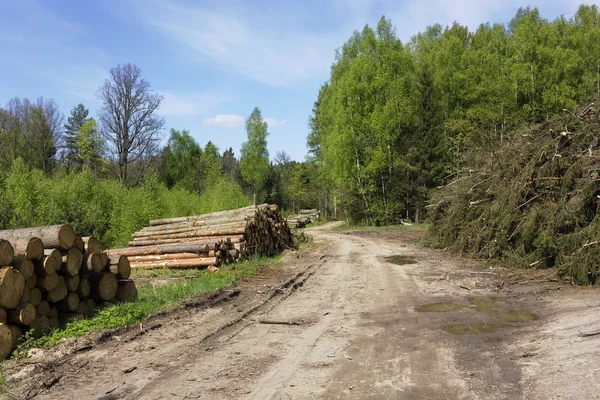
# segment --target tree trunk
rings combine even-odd
[[[14,249],[14,255],[20,257],[27,258],[34,261],[41,260],[44,254],[44,248],[41,239],[34,237],[31,238],[27,237],[16,238],[5,236],[12,245]]]
[[[51,275],[56,273],[57,269],[57,265],[55,257],[51,256],[46,256],[40,261],[36,261],[34,264],[35,273],[39,275]]]
[[[130,259],[126,256],[120,256],[118,257],[113,257],[114,263],[111,259],[110,266],[110,272],[114,274],[118,279],[129,279],[131,271]]]
[[[169,260],[157,262],[149,262],[131,263],[131,268],[147,269],[170,268],[191,268],[213,266],[217,265],[218,261],[217,257],[204,257],[196,259],[174,260]]]
[[[18,306],[25,289],[25,280],[21,273],[11,267],[4,267],[0,269],[0,307],[7,309],[11,309]]]
[[[72,293],[68,293],[66,297],[58,304],[59,311],[66,312],[64,313],[76,312],[78,307],[79,307],[80,301],[78,294],[76,293],[70,292]]]
[[[62,253],[57,249],[44,249],[44,255],[47,256],[51,256],[55,258],[57,267],[59,267],[62,263]]]
[[[228,226],[226,225],[194,230],[180,233],[166,233],[164,234],[147,236],[139,239],[140,240],[151,240],[174,239],[180,239],[202,237],[216,236],[237,235],[244,234],[246,230],[246,222]],[[134,242],[138,240],[134,238]]]
[[[74,275],[76,276],[65,276],[64,278],[67,291],[72,292],[76,292],[79,286],[80,280],[80,276],[78,275]]]
[[[85,276],[81,276],[77,291],[78,294],[81,299],[87,299],[90,295],[91,288],[87,277]]]
[[[33,304],[29,303],[25,303],[13,310],[8,310],[7,316],[7,320],[9,323],[21,325],[29,325],[35,320],[36,316],[36,308]]]
[[[50,307],[49,303],[45,300],[42,300],[38,306],[36,308],[36,314],[48,317],[48,316],[50,312]]]
[[[13,349],[13,333],[8,324],[0,323],[0,359],[7,359],[10,355]]]
[[[99,272],[103,271],[105,266],[103,258],[100,253],[87,253],[83,256],[83,260],[81,266],[81,273],[85,274],[93,272]]]
[[[82,238],[84,245],[84,249],[86,253],[100,253],[102,252],[102,248],[100,243],[97,238],[93,236],[88,236],[90,237],[84,237]]]
[[[73,247],[64,255],[63,255],[61,268],[60,269],[61,273],[67,276],[74,276],[78,274],[80,270],[83,260],[83,255],[81,251],[77,247]]]
[[[183,253],[188,252],[207,253],[210,249],[206,241],[202,241],[198,242],[192,242],[176,243],[164,244],[153,246],[142,246],[134,248],[129,248],[110,250],[106,250],[110,258],[121,256],[151,255],[154,254]],[[213,242],[213,248],[215,247],[215,243]]]
[[[42,293],[39,289],[34,287],[30,289],[29,300],[30,303],[37,307],[41,302],[42,300]]]
[[[89,275],[89,279],[91,290],[91,294],[92,298],[96,301],[111,301],[115,296],[117,292],[118,286],[118,280],[112,273],[108,272],[100,272],[98,273],[93,273]]]
[[[50,291],[47,295],[46,300],[53,303],[57,303],[66,297],[68,293],[63,276],[58,276],[54,289]],[[39,288],[39,281],[38,286]]]
[[[34,273],[34,265],[32,261],[25,258],[17,257],[13,259],[11,266],[16,270],[19,271],[25,280],[29,279]]]
[[[84,250],[84,243],[82,237],[76,234],[72,247],[77,249],[81,252],[85,251]]]
[[[267,207],[269,204],[263,204],[259,205],[255,205],[249,206],[243,208],[212,213],[195,216],[191,216],[172,218],[159,219],[155,220],[151,220],[149,223],[150,226],[154,226],[175,223],[191,221],[199,221],[204,220],[215,219],[224,216],[243,214],[250,210],[255,210],[261,207]]]
[[[120,301],[127,302],[136,302],[138,294],[136,286],[134,282],[130,280],[118,280],[118,288],[116,296]]]
[[[0,238],[10,241],[15,240],[29,239],[36,237],[41,239],[44,248],[56,248],[62,250],[69,250],[75,241],[76,235],[73,229],[68,225],[55,225],[51,226],[46,226],[8,230],[0,231]]]
[[[9,241],[4,240],[0,239],[0,267],[3,266],[10,266],[14,258],[14,251],[13,247]]]

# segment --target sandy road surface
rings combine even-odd
[[[310,230],[317,243],[312,255],[302,255],[298,261],[291,254],[280,272],[245,282],[234,292],[227,292],[172,315],[156,318],[140,331],[129,331],[79,352],[73,352],[73,344],[10,370],[9,382],[13,398],[74,399],[432,399],[597,398],[600,364],[593,355],[600,339],[578,338],[577,331],[600,328],[600,318],[576,305],[591,303],[594,293],[582,291],[567,305],[558,294],[561,284],[507,288],[499,274],[463,265],[463,261],[447,258],[445,254],[422,248],[403,238],[402,231],[391,235],[360,232],[353,234],[334,233],[326,226]],[[511,319],[516,311],[539,313],[540,320],[520,322]],[[403,265],[391,263],[388,256],[402,256],[391,260]],[[429,312],[418,312],[423,305]]]

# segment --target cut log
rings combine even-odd
[[[81,252],[85,251],[84,250],[84,242],[81,236],[80,236],[76,234],[72,247],[77,249]]]
[[[151,246],[155,246],[169,244],[182,244],[190,242],[199,243],[205,242],[208,246],[208,250],[213,250],[218,242],[225,240],[231,243],[239,243],[244,240],[245,235],[230,235],[228,236],[219,236],[197,237],[174,239],[141,240],[136,240],[128,242],[128,246],[132,247]]]
[[[34,272],[31,277],[26,280],[26,286],[31,289],[35,288],[37,284],[37,276]]]
[[[229,222],[222,224],[215,225],[211,224],[212,225],[191,226],[150,231],[141,231],[135,232],[132,236],[133,240],[150,240],[158,238],[172,239],[175,238],[184,238],[189,236],[177,236],[181,234],[190,233],[192,237],[199,236],[214,236],[214,234],[206,235],[202,235],[192,234],[195,232],[202,232],[225,231],[238,229],[242,229],[240,233],[244,233],[247,223],[245,220],[238,220],[233,222]]]
[[[86,253],[83,257],[83,261],[81,266],[82,270],[82,273],[100,272],[104,270],[103,258],[100,253]]]
[[[93,236],[87,236],[89,237],[84,237],[82,238],[84,243],[84,249],[86,253],[102,253],[102,248],[97,238]]]
[[[80,282],[80,278],[79,274],[74,276],[65,276],[65,285],[68,291],[71,292],[77,292]]]
[[[48,315],[49,318],[58,318],[59,314],[57,307],[51,305],[50,308]]]
[[[15,349],[22,343],[23,339],[23,334],[22,330],[19,326],[15,325],[8,325],[11,331],[12,342],[12,346],[13,350]]]
[[[67,252],[67,253],[63,255],[62,260],[62,264],[60,270],[61,273],[72,277],[78,274],[82,265],[83,257],[82,251],[74,247]]]
[[[101,252],[100,254],[102,261],[103,268],[102,271],[106,270],[108,267],[110,263],[110,260],[108,254],[104,252]]]
[[[42,260],[36,261],[34,263],[34,269],[36,274],[41,275],[50,275],[55,274],[60,264],[56,264],[56,258],[52,256],[44,256]]]
[[[53,303],[57,303],[66,297],[68,293],[63,276],[57,276],[57,283],[54,289],[47,294],[46,300]]]
[[[29,279],[34,273],[34,265],[32,261],[28,259],[20,257],[16,257],[11,264],[13,268],[20,272],[24,279]]]
[[[195,259],[201,257],[198,253],[171,253],[167,254],[148,255],[138,256],[132,256],[128,257],[130,262],[138,263],[141,262],[148,262],[168,260],[174,260]],[[215,257],[215,253],[213,249],[206,254],[210,257]],[[212,256],[210,255],[212,252]]]
[[[7,312],[4,308],[0,308],[0,323],[6,323],[7,321]]]
[[[13,347],[13,343],[12,332],[8,324],[0,323],[0,359],[7,359],[10,355],[12,351]]]
[[[14,251],[13,247],[9,241],[0,239],[0,266],[7,266],[11,265],[12,262],[14,257]]]
[[[33,287],[35,288],[30,289],[29,294],[29,302],[33,304],[33,305],[37,307],[40,303],[42,300],[42,293],[40,289]]]
[[[79,296],[75,293],[68,293],[68,295],[62,300],[58,303],[58,307],[59,311],[60,311],[68,313],[72,312],[76,312],[79,306],[80,301]]]
[[[112,262],[114,258],[111,260],[110,271],[112,273],[119,279],[129,279],[131,271],[130,261],[127,256],[121,256],[116,259],[114,265]]]
[[[81,276],[77,290],[78,296],[79,294],[80,299],[87,299],[90,295],[90,285],[87,276]]]
[[[25,284],[24,288],[23,295],[22,295],[19,303],[22,304],[29,302],[30,295],[30,291],[31,291]]]
[[[36,308],[33,304],[29,303],[24,303],[17,308],[13,310],[7,310],[7,320],[9,323],[21,325],[30,325],[36,318]]]
[[[55,258],[56,262],[57,268],[62,264],[62,254],[60,250],[56,249],[44,249],[44,255],[47,256],[51,256]]]
[[[86,301],[81,301],[76,311],[74,312],[77,314],[81,314],[85,316],[86,318],[90,317],[88,307],[88,305]]]
[[[21,273],[11,267],[4,267],[0,269],[0,307],[7,309],[12,309],[17,307],[25,289],[25,280],[21,274]]]
[[[34,261],[42,259],[44,250],[43,244],[41,239],[34,237],[14,238],[6,236],[6,240],[10,242],[13,247],[14,251],[14,255],[20,257],[27,258]]]
[[[242,214],[245,212],[257,209],[257,208],[267,206],[266,204],[262,204],[257,206],[255,205],[233,210],[229,210],[207,214],[195,216],[180,217],[159,219],[151,220],[149,223],[150,226],[162,225],[165,224],[181,222],[202,220],[206,220],[223,216],[228,215]]]
[[[34,321],[31,323],[30,328],[34,337],[35,338],[39,338],[50,333],[51,329],[50,328],[49,318],[41,315],[36,317]]]
[[[96,301],[108,301],[112,300],[115,296],[117,292],[118,288],[118,280],[112,273],[108,272],[99,272],[97,273],[92,273],[89,275],[89,279],[91,291],[91,297]]]
[[[148,269],[171,268],[188,268],[203,267],[214,266],[218,264],[218,259],[215,257],[205,257],[203,258],[194,259],[178,260],[170,260],[155,262],[131,263],[131,268]]]
[[[37,315],[42,315],[48,317],[50,312],[50,307],[49,303],[45,300],[42,300],[36,308],[36,311]]]
[[[36,287],[37,287],[43,292],[50,292],[54,291],[59,283],[59,280],[63,278],[60,277],[55,273],[47,275],[42,275],[38,276]],[[64,280],[63,283],[64,286]]]
[[[135,283],[131,280],[118,280],[118,288],[116,296],[118,300],[125,302],[134,302],[137,300],[138,292]]]
[[[127,256],[146,255],[158,254],[181,253],[191,252],[198,253],[207,253],[210,249],[208,243],[205,241],[201,241],[197,242],[192,242],[176,243],[152,246],[146,246],[135,248],[127,248],[111,250],[106,250],[110,258],[117,257],[123,255]],[[212,241],[212,250],[218,244]]]
[[[36,237],[41,239],[44,248],[55,248],[63,250],[69,250],[73,245],[76,235],[73,229],[68,225],[54,225],[52,226],[46,226],[8,230],[0,231],[0,238],[8,240],[15,246],[12,240],[28,239]]]
[[[237,224],[234,226],[218,226],[199,229],[192,230],[187,232],[167,234],[147,236],[140,238],[140,241],[171,239],[178,239],[200,237],[218,236],[235,235],[244,234],[247,228],[245,223],[241,224]],[[133,243],[139,240],[134,239]]]

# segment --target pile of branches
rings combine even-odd
[[[206,267],[211,271],[217,271],[219,265],[242,261],[252,256],[271,256],[293,246],[293,236],[285,220],[279,213],[276,205],[263,204],[260,205],[202,215],[152,220],[148,226],[134,233],[128,248],[111,250],[108,252],[111,257],[126,256],[130,259],[132,268],[148,269],[169,268],[189,268]]]
[[[69,225],[48,226],[0,231],[0,358],[5,358],[16,348],[25,332],[31,331],[34,337],[38,337],[51,331],[70,321],[93,316],[97,306],[115,303],[121,301],[132,302],[137,299],[137,288],[130,278],[130,265],[127,257],[111,257],[103,251],[99,242],[93,236],[81,238]]]
[[[450,247],[470,256],[492,259],[510,259],[510,264],[521,267],[542,268],[556,267],[560,277],[569,277],[574,284],[594,284],[600,279],[600,221],[598,216],[600,197],[600,123],[592,103],[576,114],[567,111],[550,122],[517,134],[495,150],[473,154],[471,166],[458,179],[436,193],[429,204],[429,214],[433,223],[429,239],[437,247]]]

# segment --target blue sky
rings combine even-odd
[[[260,107],[269,124],[269,148],[272,158],[277,150],[285,150],[293,159],[301,161],[306,154],[307,121],[320,85],[327,80],[335,50],[347,40],[353,31],[367,24],[374,25],[383,14],[391,18],[399,38],[404,41],[433,23],[450,24],[455,20],[474,29],[482,22],[508,22],[527,1],[499,0],[359,0],[273,1],[110,0],[102,1],[74,0],[0,0],[0,104],[4,105],[12,97],[55,98],[65,116],[80,101],[95,115],[100,105],[94,94],[106,78],[111,67],[128,62],[137,64],[154,90],[165,96],[160,112],[166,120],[167,128],[188,129],[202,146],[211,139],[222,151],[231,146],[237,153],[245,138],[244,121],[255,106]],[[561,15],[572,16],[582,2],[569,0],[529,1],[530,6],[538,6],[544,18],[553,19]],[[586,5],[600,1],[586,1]]]

